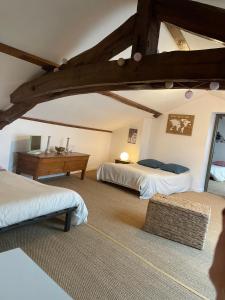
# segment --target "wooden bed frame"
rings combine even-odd
[[[72,213],[78,208],[76,207],[72,207],[65,209],[61,210],[41,216],[31,219],[26,220],[21,222],[4,227],[0,228],[0,232],[4,232],[9,230],[24,226],[24,225],[28,225],[43,221],[44,220],[52,218],[59,215],[66,214],[64,226],[64,232],[68,232],[70,230],[71,224]]]

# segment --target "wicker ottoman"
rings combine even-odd
[[[203,249],[204,244],[211,212],[210,207],[206,205],[198,203],[194,203],[187,199],[171,196],[166,196],[158,194],[151,199],[150,199],[147,211],[145,224],[143,229],[148,232],[198,249]]]

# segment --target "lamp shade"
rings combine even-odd
[[[120,159],[123,161],[128,161],[129,157],[129,154],[126,152],[122,152],[120,155]]]

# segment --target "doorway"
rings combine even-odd
[[[206,177],[205,186],[204,190],[210,193],[216,194],[221,196],[225,196],[225,114],[217,114],[216,116],[213,133],[210,152],[209,157]]]

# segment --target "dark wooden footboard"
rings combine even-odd
[[[72,207],[70,208],[69,208],[61,210],[41,216],[31,219],[30,219],[17,223],[4,227],[0,228],[0,232],[3,232],[20,227],[40,222],[47,219],[53,218],[59,215],[66,214],[64,226],[64,232],[68,232],[70,230],[71,224],[72,213],[76,210],[77,207]]]

